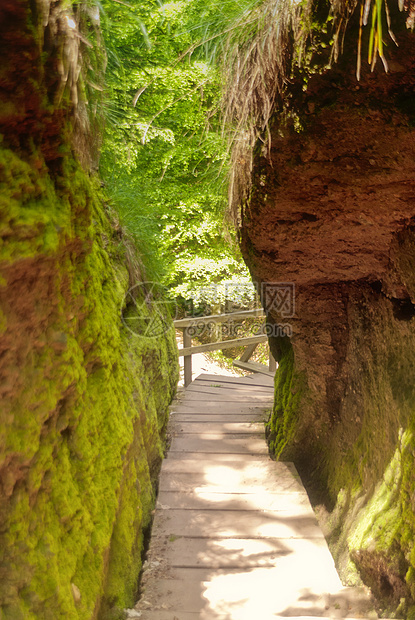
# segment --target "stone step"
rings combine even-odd
[[[182,414],[183,415],[193,415],[197,416],[202,415],[210,415],[223,416],[228,415],[251,416],[255,416],[260,414],[265,417],[270,413],[263,407],[256,407],[248,403],[244,403],[240,405],[224,405],[220,403],[213,405],[205,405],[205,403],[198,403],[197,407],[192,406],[185,402],[171,409],[170,415],[174,420],[174,416]]]
[[[166,579],[161,576],[159,566],[153,568],[150,566],[143,579],[143,596],[136,610],[171,610],[171,613],[197,613],[206,618],[252,618],[299,617],[320,617],[343,618],[355,615],[361,618],[377,618],[366,592],[359,597],[341,588],[332,592],[326,591],[322,583],[317,583],[317,590],[305,591],[295,583],[281,582],[281,574],[275,568],[260,568],[248,570],[239,569],[210,571],[206,569],[182,568],[174,569],[174,574]],[[159,571],[159,578],[154,580],[153,570]],[[278,596],[270,596],[270,592],[278,591]],[[284,587],[278,588],[278,584]]]
[[[166,461],[177,460],[188,460],[186,459],[203,460],[205,463],[207,459],[211,462],[237,462],[241,461],[245,462],[262,460],[265,461],[269,461],[270,459],[268,452],[254,453],[237,453],[211,452],[207,453],[198,451],[191,452],[177,451],[170,448],[167,456]]]
[[[221,402],[226,406],[226,402],[248,402],[254,404],[267,404],[272,402],[273,392],[268,390],[261,394],[255,394],[254,392],[247,394],[242,391],[236,390],[225,390],[221,388],[213,388],[205,389],[201,388],[200,390],[196,389],[187,392],[184,400],[188,403],[194,401],[207,400],[210,402]]]
[[[248,510],[244,511],[188,509],[157,510],[153,526],[153,536],[183,536],[197,538],[298,538],[323,538],[322,532],[318,525],[315,516],[308,514],[299,515],[286,512],[256,511]]]
[[[142,581],[142,596],[134,611],[142,620],[254,620],[333,618],[376,618],[372,603],[365,590],[343,588],[326,542],[317,522],[305,490],[293,464],[271,461],[265,440],[263,421],[272,402],[272,380],[264,376],[260,379],[201,376],[197,379],[175,404],[170,419],[171,446],[161,470],[157,505],[148,557]]]
[[[211,381],[195,381],[187,387],[183,395],[184,399],[189,393],[196,392],[201,392],[218,393],[218,390],[225,394],[251,394],[254,396],[266,394],[273,394],[273,386],[262,385],[264,386],[257,385],[222,383],[213,380]]]
[[[193,399],[187,398],[184,400],[176,401],[172,403],[171,408],[174,412],[178,407],[202,411],[213,408],[225,412],[229,410],[239,410],[239,406],[243,409],[250,408],[254,408],[259,406],[272,408],[273,404],[272,397],[271,395],[264,403],[261,399],[259,402],[245,399],[247,397],[231,400],[226,400],[226,402],[220,399],[215,400],[203,398],[204,399]]]
[[[157,508],[161,510],[178,509],[227,510],[238,511],[250,510],[265,511],[286,512],[297,515],[310,514],[315,516],[308,498],[305,492],[281,493],[277,494],[266,492],[256,494],[207,492],[202,490],[187,493],[161,490],[158,495]]]
[[[266,476],[274,479],[287,478],[291,479],[293,477],[300,481],[300,478],[296,469],[292,463],[286,463],[281,461],[275,462],[268,458],[267,460],[247,461],[241,460],[221,463],[210,459],[210,455],[206,455],[206,460],[195,459],[191,458],[183,458],[179,461],[172,461],[165,459],[162,464],[162,472],[201,473],[212,479],[213,475],[219,483],[223,482],[226,477],[244,476],[244,480]]]
[[[127,618],[145,620],[288,620],[320,620],[324,618],[332,620],[361,620],[365,618],[377,618],[377,616],[365,616],[353,617],[341,615],[335,615],[328,613],[317,616],[304,615],[300,616],[297,615],[285,616],[274,614],[261,614],[261,616],[251,615],[252,611],[247,615],[236,614],[232,616],[209,612],[182,612],[174,610],[168,611],[162,609],[151,611],[140,611],[135,615],[127,616]],[[385,620],[392,620],[390,619],[382,619]]]
[[[274,379],[265,375],[253,374],[246,376],[242,376],[238,377],[214,375],[207,373],[203,373],[197,377],[193,383],[208,382],[222,383],[236,385],[246,385],[250,386],[254,385],[259,386],[265,386],[273,388],[274,384]]]
[[[232,454],[236,453],[245,454],[256,454],[260,453],[264,454],[268,454],[268,450],[264,438],[257,435],[246,435],[242,436],[235,434],[207,433],[201,433],[197,436],[183,433],[178,437],[172,437],[170,451],[187,452],[216,453],[221,452],[227,454]]]
[[[263,408],[256,410],[248,410],[244,412],[237,411],[233,413],[224,413],[218,410],[219,411],[208,413],[202,413],[198,412],[194,413],[172,413],[170,420],[174,423],[178,423],[195,422],[200,424],[229,423],[264,423],[268,418],[268,414],[264,413]]]
[[[200,423],[199,421],[183,422],[174,419],[174,425],[171,429],[173,433],[188,433],[192,434],[205,435],[205,433],[226,435],[227,434],[259,434],[264,436],[264,424],[252,422],[248,421],[249,422],[210,422],[210,424]]]
[[[154,537],[149,553],[149,560],[160,560],[172,567],[222,569],[237,568],[242,569],[264,567],[276,569],[284,581],[292,579],[296,582],[300,579],[304,584],[304,588],[313,587],[317,574],[319,580],[325,579],[325,589],[337,590],[342,587],[326,542],[324,538],[283,538],[279,539],[267,538],[192,538],[173,535]]]
[[[229,468],[223,467],[223,479],[220,479],[220,469],[213,468],[211,476],[202,474],[197,472],[193,473],[178,472],[173,475],[166,475],[162,472],[160,477],[159,488],[162,491],[173,491],[187,493],[196,490],[198,493],[203,492],[235,494],[236,493],[254,494],[273,493],[277,494],[288,493],[306,493],[299,480],[290,476],[270,477],[263,480],[258,476],[247,477],[237,471],[227,476],[225,475]]]

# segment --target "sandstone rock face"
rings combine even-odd
[[[163,450],[163,432],[178,377],[177,351],[173,329],[147,337],[121,320],[121,312],[136,314],[140,302],[142,324],[162,321],[150,290],[139,286],[144,274],[138,254],[115,221],[97,181],[81,167],[73,142],[78,109],[76,102],[77,85],[70,76],[79,61],[79,45],[66,40],[72,6],[58,2],[4,1],[0,7],[2,65],[0,71],[0,583],[0,617],[5,620],[107,619],[121,616],[123,608],[133,604],[141,565],[145,530],[150,524],[157,478]],[[128,289],[139,283],[132,296]],[[73,10],[82,10],[81,2]]]
[[[401,434],[413,428],[415,404],[415,317],[415,129],[415,48],[412,36],[402,36],[401,47],[394,52],[391,74],[367,74],[358,85],[351,66],[344,64],[310,80],[306,92],[291,90],[294,112],[284,126],[273,125],[270,152],[262,151],[255,158],[253,189],[249,203],[244,206],[241,239],[243,253],[255,281],[262,283],[295,283],[295,316],[289,319],[294,333],[290,342],[278,337],[271,344],[281,365],[276,378],[276,403],[270,426],[270,443],[280,458],[293,458],[306,478],[333,504],[342,490],[342,511],[336,513],[338,535],[357,496],[367,498],[378,492],[379,485],[398,446],[402,461],[398,477],[401,491],[393,491],[398,513],[380,526],[371,551],[380,549],[398,577],[409,602],[413,596],[413,572],[415,557],[406,537],[415,526],[411,501],[414,483],[405,478],[404,469],[413,467],[413,437],[410,430],[401,448]],[[398,587],[391,587],[388,597],[379,585],[377,594],[393,607],[399,603]],[[345,533],[338,551],[339,561],[352,546]],[[274,307],[269,317],[272,324],[288,322]],[[380,542],[386,528],[395,527],[394,536]]]

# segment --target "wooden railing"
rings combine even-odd
[[[184,356],[184,385],[186,386],[190,384],[192,380],[192,354],[243,346],[247,347],[239,360],[235,360],[233,364],[238,367],[253,372],[259,372],[267,374],[274,374],[276,367],[276,362],[269,351],[269,363],[268,368],[262,364],[251,362],[249,360],[258,344],[262,342],[266,342],[268,338],[264,332],[265,324],[259,329],[256,335],[200,345],[192,346],[192,337],[196,335],[196,330],[205,325],[221,323],[240,320],[253,317],[266,317],[262,308],[252,310],[200,317],[192,317],[181,319],[174,321],[174,327],[183,331],[183,347],[179,349],[179,356]]]

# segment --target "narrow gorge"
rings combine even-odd
[[[217,194],[208,183],[229,164],[217,117],[219,83],[246,84],[203,65],[195,50],[202,45],[186,34],[179,61],[156,45],[169,30],[168,19],[173,14],[182,29],[181,2],[164,5],[162,19],[156,2],[142,9],[152,26],[152,41],[140,16],[135,23],[139,54],[154,48],[161,58],[161,96],[151,75],[143,87],[138,69],[131,70],[132,82],[124,93],[128,75],[112,48],[106,51],[99,20],[112,12],[91,0],[0,0],[0,620],[122,620],[137,600],[137,589],[156,500],[159,473],[166,446],[166,426],[179,375],[175,329],[164,296],[153,284],[143,257],[149,249],[126,231],[98,171],[105,123],[117,125],[106,151],[121,143],[119,165],[136,173],[144,160],[152,178],[134,178],[130,214],[151,195],[159,200],[153,222],[150,203],[137,217],[139,232],[148,234],[149,246],[170,250],[165,263],[177,261],[169,276],[172,289],[187,295],[194,283],[180,280],[191,273],[220,288],[225,273],[234,271],[237,292],[247,270],[223,231],[223,186]],[[275,402],[266,427],[270,451],[277,460],[293,461],[305,484],[345,584],[370,586],[384,615],[415,620],[415,34],[403,22],[387,45],[388,71],[378,61],[372,72],[365,64],[356,80],[356,50],[359,39],[359,10],[344,2],[345,21],[351,19],[338,62],[331,62],[327,31],[338,4],[295,3],[297,31],[308,32],[304,63],[295,63],[293,22],[287,16],[276,43],[286,45],[265,79],[287,65],[286,76],[269,84],[273,106],[256,142],[248,185],[237,187],[240,249],[262,300],[270,328],[289,325],[293,336],[271,335],[269,344],[279,366],[275,376]],[[267,287],[288,286],[295,304],[288,316],[267,298]],[[196,142],[180,142],[161,113],[185,102],[170,125],[190,124],[186,131]],[[141,94],[156,92],[152,105],[167,106],[140,118],[135,107]],[[172,71],[190,50],[195,53],[198,78]],[[260,75],[261,52],[255,52],[248,35],[237,43],[237,65],[243,52],[259,61],[253,74]],[[275,8],[272,0],[245,9],[254,23]],[[135,20],[112,14],[114,31],[130,55],[122,29]],[[211,124],[208,147],[197,135],[207,108]],[[133,162],[134,140],[144,148],[147,136],[150,147]],[[115,67],[110,88],[104,78],[109,58]],[[411,1],[403,3],[412,26],[415,10]],[[380,8],[396,21],[399,7],[384,8]],[[236,125],[244,143],[251,129]],[[157,64],[150,52],[143,73]],[[235,162],[243,179],[247,159]],[[110,89],[122,101],[118,108],[108,96]],[[136,188],[148,182],[144,199]],[[237,94],[245,109],[248,93]],[[140,3],[113,1],[128,8]],[[207,7],[216,17],[217,4]]]

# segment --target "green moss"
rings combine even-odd
[[[412,320],[396,320],[394,302],[368,288],[359,287],[348,292],[348,337],[343,360],[338,369],[337,400],[332,402],[329,381],[322,380],[320,393],[311,389],[307,380],[308,368],[301,374],[296,367],[295,351],[298,346],[301,360],[308,359],[302,342],[294,341],[294,348],[287,342],[276,377],[274,410],[269,425],[271,447],[278,457],[295,461],[313,499],[325,504],[325,508],[320,508],[331,549],[343,580],[351,585],[361,584],[361,579],[371,587],[389,616],[407,617],[415,602],[415,480],[414,476],[415,434],[415,393],[413,377],[415,358],[415,333]],[[415,243],[413,238],[410,243],[399,245],[395,255],[404,257],[405,281],[410,282]]]
[[[148,525],[154,500],[153,482],[161,456],[168,404],[174,392],[178,374],[176,346],[172,329],[163,339],[143,339],[126,331],[119,315],[130,279],[123,254],[106,215],[95,183],[88,179],[73,159],[64,163],[62,176],[52,182],[44,168],[37,171],[8,150],[0,154],[2,180],[4,225],[1,234],[8,242],[1,247],[2,275],[7,285],[2,302],[3,348],[8,351],[3,369],[6,377],[0,428],[1,461],[6,466],[2,480],[7,498],[0,508],[1,546],[8,571],[0,581],[1,618],[26,620],[93,619],[103,600],[103,614],[132,604],[141,562],[144,528]],[[75,603],[71,583],[79,589],[82,598]],[[149,320],[153,312],[151,306],[145,306]]]
[[[144,530],[149,522],[151,510],[154,504],[154,495],[151,483],[148,465],[145,454],[144,446],[141,442],[134,454],[132,450],[128,457],[128,477],[124,476],[123,486],[119,506],[119,515],[116,521],[112,536],[108,576],[105,591],[105,600],[101,609],[101,616],[104,620],[114,606],[120,608],[133,606],[137,588],[137,576],[141,568],[141,559]],[[137,532],[141,533],[137,539]]]
[[[120,316],[129,284],[141,277],[130,265],[141,262],[120,232],[113,231],[98,182],[85,173],[74,156],[67,90],[56,107],[49,102],[56,100],[55,52],[62,49],[59,33],[49,53],[41,53],[41,27],[28,2],[18,1],[7,7],[7,39],[1,72],[8,104],[1,100],[0,173],[0,376],[0,486],[2,494],[0,505],[0,619],[5,620],[89,620],[118,615],[118,609],[131,605],[141,563],[143,532],[150,520],[154,497],[154,483],[160,463],[168,404],[173,395],[178,376],[177,354],[173,329],[158,339],[139,338],[124,328]],[[144,317],[149,320],[159,315],[151,303],[143,305]]]
[[[361,488],[351,492],[342,491],[339,495],[335,510],[331,516],[331,527],[341,533],[331,537],[332,547],[345,579],[351,586],[359,582],[359,574],[372,589],[379,602],[392,614],[396,611],[399,617],[406,615],[414,599],[412,590],[414,571],[413,557],[414,515],[412,510],[408,524],[411,534],[405,541],[405,516],[408,508],[405,504],[404,481],[404,463],[412,452],[413,436],[409,430],[399,434],[398,446],[383,476],[368,498]]]
[[[275,378],[275,395],[274,408],[268,426],[270,448],[277,458],[281,456],[286,447],[294,437],[301,413],[300,406],[304,390],[305,379],[303,374],[298,372],[295,367],[294,351],[289,338],[280,338],[280,346],[281,356]]]
[[[401,516],[401,507],[399,499],[399,495],[402,476],[401,465],[403,448],[408,439],[408,433],[402,435],[399,445],[382,479],[378,484],[370,499],[355,522],[353,530],[348,539],[349,546],[351,550],[371,548],[375,540],[377,550],[389,551],[395,539]]]
[[[56,251],[59,244],[59,234],[63,228],[68,228],[70,221],[70,212],[69,205],[63,201],[57,201],[53,185],[45,169],[40,172],[28,163],[21,160],[16,154],[9,150],[1,149],[0,154],[0,261],[20,259],[33,256],[38,253],[47,254]]]
[[[357,585],[362,577],[365,583],[371,587],[378,600],[389,613],[407,616],[415,598],[415,556],[413,544],[415,533],[415,517],[412,498],[414,489],[413,473],[414,433],[408,429],[399,431],[396,450],[389,463],[382,478],[370,494],[359,484],[353,489],[342,490],[338,496],[335,509],[329,519],[329,542],[344,580],[351,585]]]

